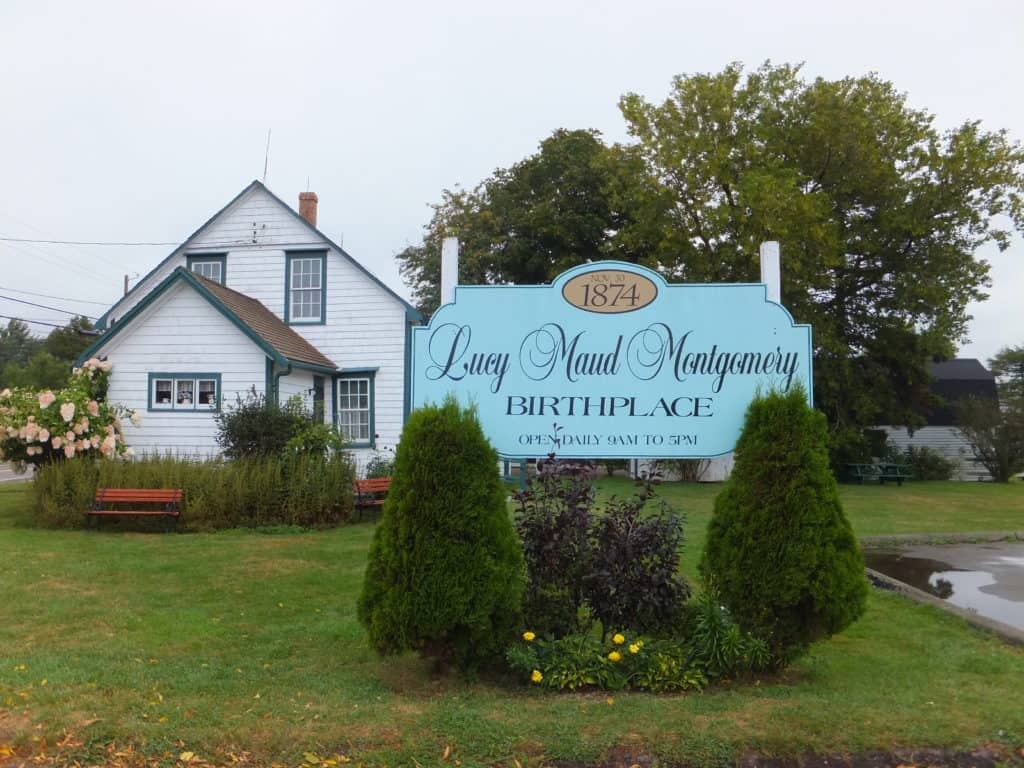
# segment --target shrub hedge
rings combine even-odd
[[[97,460],[77,458],[40,467],[31,486],[32,508],[38,522],[45,527],[77,528],[86,525],[84,513],[91,505],[97,487],[128,488],[183,488],[185,498],[178,530],[205,531],[237,527],[258,527],[273,525],[313,527],[339,524],[352,518],[354,465],[346,453],[337,453],[330,456],[298,455],[285,458],[269,457],[250,457],[234,460],[192,460],[173,456],[149,457],[132,461]]]
[[[806,391],[796,387],[787,394],[774,392],[754,400],[747,410],[744,427],[735,452],[735,469],[716,499],[700,570],[744,630],[767,640],[776,666],[781,666],[804,652],[811,642],[842,630],[863,613],[868,592],[861,551],[841,506],[826,446],[826,418],[808,405]]]
[[[440,406],[421,407],[410,416],[397,449],[392,482],[370,550],[365,580],[358,604],[358,619],[367,629],[371,644],[381,653],[390,654],[412,649],[442,665],[452,664],[465,669],[499,658],[516,631],[524,582],[523,556],[505,505],[506,492],[499,474],[497,454],[485,437],[473,410],[462,409],[451,397]]]

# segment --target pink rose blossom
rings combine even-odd
[[[68,443],[64,448],[64,453],[67,458],[72,458],[75,454],[75,447],[73,443]]]
[[[74,403],[68,402],[60,405],[60,412],[61,416],[65,422],[69,423],[73,420],[75,412],[75,407]]]
[[[95,400],[91,400],[87,405],[88,414],[94,417],[98,415],[99,411],[99,403]]]
[[[50,439],[50,432],[44,428],[40,430],[38,435],[39,441],[45,443]]]
[[[73,443],[77,434],[73,430],[68,430],[64,436],[65,441]]]
[[[92,436],[89,441],[93,449],[98,448],[101,442],[99,436]]]
[[[38,394],[38,399],[39,405],[41,409],[45,409],[54,402],[55,402],[57,398],[50,390]]]
[[[53,438],[51,444],[54,450],[58,450],[62,447],[63,443],[62,438],[58,436]]]

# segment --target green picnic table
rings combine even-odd
[[[872,480],[877,479],[879,484],[884,484],[886,480],[895,480],[900,487],[905,480],[912,477],[906,465],[888,462],[878,463],[850,463],[846,465],[848,480],[863,485],[866,478]]]

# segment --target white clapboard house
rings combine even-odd
[[[204,456],[216,454],[214,414],[252,389],[282,403],[297,394],[320,419],[340,425],[360,463],[374,450],[396,445],[409,409],[407,380],[412,326],[423,320],[417,311],[316,228],[317,195],[300,193],[298,213],[257,181],[253,182],[190,236],[98,320],[104,334],[81,356],[106,358],[113,364],[108,399],[143,413],[140,426],[125,425],[126,441],[138,452]]]
[[[881,426],[891,444],[902,450],[912,446],[933,450],[954,463],[953,480],[991,480],[989,472],[976,458],[969,442],[957,426],[956,402],[965,398],[978,398],[998,401],[995,377],[979,360],[971,358],[958,358],[930,365],[932,393],[940,399],[940,405],[928,415],[926,425],[913,430],[900,426],[891,425]]]

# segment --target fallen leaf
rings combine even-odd
[[[40,681],[40,686],[43,687],[47,685],[48,684],[48,680],[45,678]]]
[[[450,757],[451,753],[451,745],[446,745],[441,759],[446,760]]]
[[[193,752],[189,751],[184,751],[179,755],[179,759],[183,762],[190,762],[193,758],[195,756]]]

